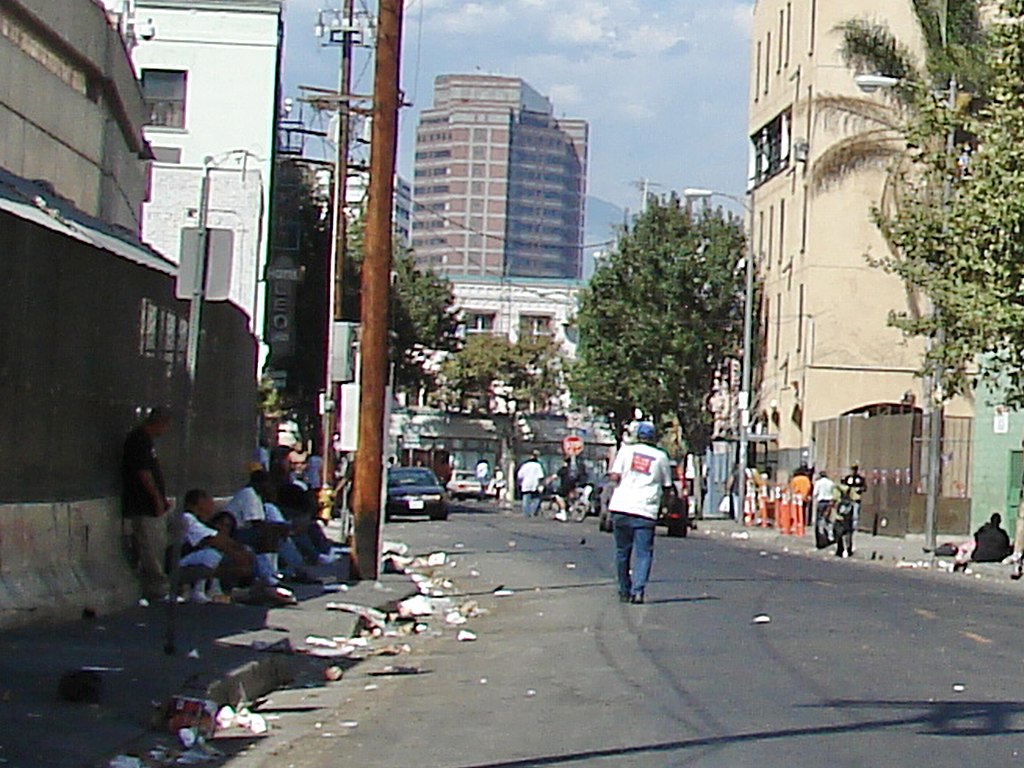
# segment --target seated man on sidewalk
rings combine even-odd
[[[269,486],[269,475],[261,469],[250,474],[249,483],[237,492],[225,506],[223,510],[231,515],[236,525],[233,538],[253,549],[272,573],[277,571],[279,557],[286,573],[297,580],[309,580],[302,568],[304,559],[295,544],[290,538],[290,525],[274,504],[266,502]]]
[[[964,570],[969,562],[1000,562],[1012,554],[1013,550],[1008,534],[1001,528],[1001,514],[993,513],[989,521],[984,524],[975,532],[973,540],[960,545],[955,556],[954,571]]]
[[[256,576],[256,558],[251,550],[213,527],[216,510],[212,497],[203,489],[190,489],[184,498],[182,558],[179,562],[181,582],[193,584],[190,598],[193,602],[207,603],[222,594],[221,585],[229,589],[253,582]],[[206,587],[209,581],[211,586],[209,594]]]

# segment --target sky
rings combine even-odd
[[[589,194],[635,212],[641,200],[637,182],[646,178],[655,194],[697,186],[736,195],[744,192],[747,166],[746,113],[750,26],[754,0],[445,0],[406,0],[401,87],[413,105],[402,113],[398,171],[411,179],[415,127],[419,109],[430,106],[434,78],[439,74],[480,72],[521,77],[552,101],[557,115],[587,119],[590,125]],[[318,9],[340,7],[342,0],[286,0],[284,80],[286,96],[298,96],[297,85],[337,87],[338,48],[322,47],[313,33]],[[369,93],[373,71],[361,61],[356,64],[356,92]],[[375,0],[356,0],[356,6],[376,8]]]

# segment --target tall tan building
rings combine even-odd
[[[858,0],[844,4],[817,0],[757,0],[754,13],[749,101],[750,173],[752,242],[762,293],[759,318],[760,338],[754,341],[760,355],[752,414],[754,431],[775,436],[781,465],[792,464],[811,443],[813,422],[879,406],[923,402],[921,381],[916,375],[925,348],[920,340],[909,340],[887,323],[890,312],[907,310],[911,300],[901,281],[868,264],[867,257],[884,255],[888,250],[870,214],[882,195],[884,169],[866,169],[824,189],[814,190],[810,173],[823,152],[855,126],[844,126],[819,110],[817,99],[825,94],[863,96],[840,55],[840,36],[834,28],[845,19],[865,17],[884,21],[900,39],[919,51],[920,33],[909,0]]]

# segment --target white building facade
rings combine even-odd
[[[281,0],[104,0],[126,39],[150,114],[145,133],[154,153],[150,199],[143,212],[143,238],[177,264],[182,262],[182,231],[198,227],[202,205],[201,191],[204,174],[210,178],[206,225],[226,236],[211,240],[212,298],[227,298],[246,312],[253,335],[263,342],[266,307],[264,275],[269,251],[268,231],[283,26]],[[188,283],[190,275],[181,274],[178,281]]]

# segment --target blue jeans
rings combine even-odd
[[[535,517],[539,511],[541,496],[539,492],[522,492],[522,510],[525,517]]]
[[[613,529],[616,546],[616,560],[619,588],[619,595],[624,596],[643,596],[652,566],[655,534],[655,520],[619,513],[612,513]],[[635,552],[635,559],[631,569],[631,561]]]

